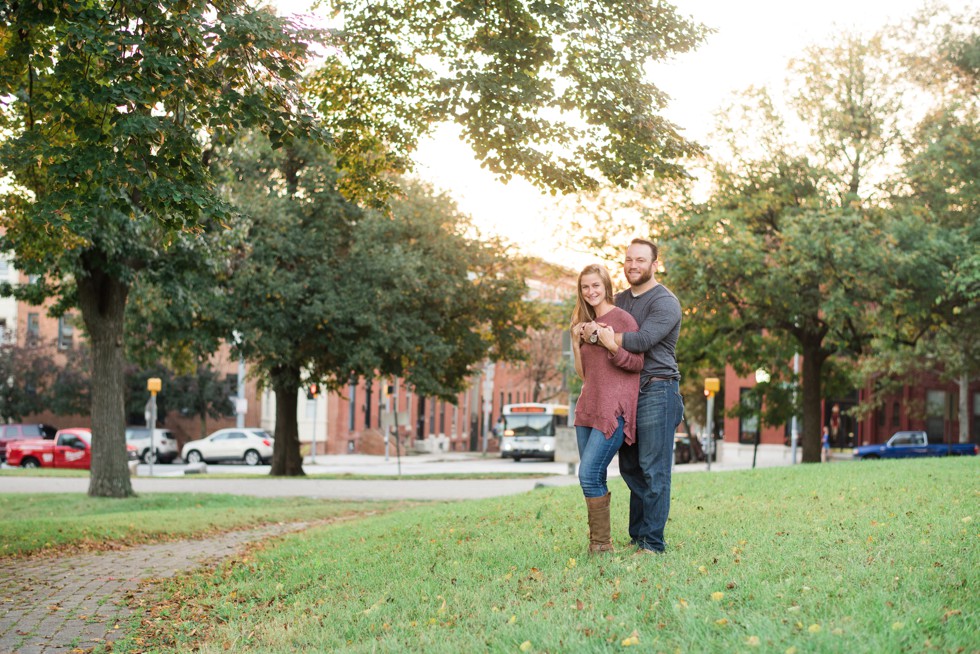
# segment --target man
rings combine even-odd
[[[658,256],[657,246],[649,240],[633,239],[627,250],[624,262],[624,274],[631,288],[616,295],[615,304],[632,315],[639,326],[638,332],[615,334],[616,342],[627,350],[646,355],[641,376],[637,411],[636,444],[622,447],[619,453],[619,470],[631,492],[630,503],[629,534],[639,553],[646,554],[662,553],[666,547],[664,531],[669,511],[674,433],[683,416],[684,405],[678,387],[680,376],[676,360],[675,348],[681,326],[681,308],[676,296],[654,278],[654,269]]]

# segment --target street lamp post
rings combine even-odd
[[[758,418],[756,428],[756,434],[754,446],[752,468],[754,469],[756,465],[758,448],[760,443],[762,423],[762,411],[761,400],[758,409]],[[757,385],[769,382],[771,378],[768,372],[764,369],[761,368],[755,371],[755,377]]]

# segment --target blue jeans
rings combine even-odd
[[[607,482],[607,469],[612,459],[622,445],[624,438],[624,418],[618,417],[618,427],[608,439],[600,430],[591,427],[575,426],[580,460],[579,471],[579,479],[585,498],[603,497],[608,493]]]
[[[665,551],[664,531],[669,512],[674,433],[683,416],[684,407],[677,381],[651,381],[641,388],[638,401],[636,444],[620,448],[619,466],[621,475],[631,491],[630,500],[629,534],[633,542],[640,548],[657,551]]]

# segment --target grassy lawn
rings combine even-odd
[[[70,469],[48,468],[22,469],[24,468],[0,468],[0,476],[17,477],[89,477],[89,470]]]
[[[158,465],[156,477],[166,477],[170,479],[248,479],[252,480],[273,479],[346,480],[414,480],[519,479],[551,477],[556,475],[543,472],[483,472],[461,473],[423,473],[417,474],[405,473],[400,476],[364,473],[328,473],[308,474],[302,477],[274,477],[264,473],[234,472],[169,476],[167,467]],[[33,469],[5,468],[0,470],[0,476],[21,477],[89,477],[89,471],[69,469]]]
[[[627,491],[619,479],[612,484],[616,554],[600,558],[587,558],[584,502],[577,487],[544,488],[516,497],[417,507],[294,534],[211,571],[200,571],[167,583],[134,634],[116,643],[112,651],[217,652],[597,652],[629,647],[652,652],[971,652],[980,647],[980,467],[972,458],[840,463],[721,473],[691,473],[675,476],[667,555],[635,557],[626,547]]]
[[[0,559],[48,550],[62,551],[103,549],[115,545],[183,538],[277,522],[322,520],[338,516],[369,512],[383,512],[398,504],[389,502],[343,502],[298,498],[263,498],[215,494],[149,493],[126,499],[93,498],[77,494],[0,494]]]

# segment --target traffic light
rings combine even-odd
[[[307,398],[310,400],[314,399],[318,396],[319,392],[318,385],[314,383],[309,385],[307,389]]]
[[[704,392],[707,397],[713,397],[720,389],[720,380],[717,378],[706,378],[704,381]]]

